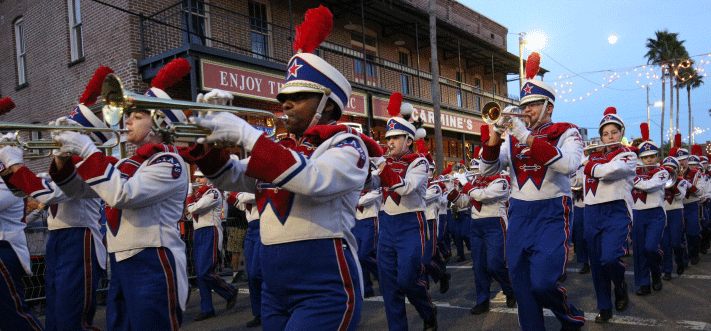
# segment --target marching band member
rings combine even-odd
[[[700,160],[697,155],[690,155],[684,148],[679,148],[676,154],[681,166],[683,176],[691,185],[687,190],[684,202],[684,206],[685,232],[688,246],[687,248],[691,264],[696,265],[700,260],[699,255],[700,251],[701,233],[701,225],[699,215],[699,202],[701,197],[705,194],[704,189],[705,182],[703,178],[703,174],[699,171],[698,167]],[[679,140],[679,144],[674,146],[681,146],[681,135],[677,134],[674,141]],[[701,153],[699,145],[696,151],[699,155]]]
[[[683,273],[686,263],[684,255],[685,249],[683,238],[684,229],[683,207],[683,200],[690,185],[683,177],[678,176],[676,181],[671,188],[665,187],[665,208],[667,216],[667,222],[662,237],[660,245],[663,253],[663,262],[662,267],[664,274],[662,279],[667,280],[672,280],[671,274],[673,266],[672,257],[673,252],[677,266],[677,274]],[[680,173],[680,164],[675,157],[671,156],[664,159],[662,165],[667,168],[669,173]],[[676,151],[673,147],[670,151],[670,155],[674,155]]]
[[[590,262],[588,249],[584,231],[585,227],[584,209],[585,205],[584,200],[584,191],[583,191],[585,179],[584,170],[584,166],[581,164],[577,171],[571,175],[571,183],[573,203],[573,219],[572,238],[574,245],[574,250],[576,257],[578,263],[582,263],[583,265],[579,273],[584,274],[590,273]]]
[[[295,38],[294,49],[301,50],[289,60],[286,80],[277,96],[288,119],[285,127],[299,139],[287,138],[275,143],[239,117],[223,112],[203,118],[190,118],[195,124],[213,131],[203,142],[229,141],[243,147],[251,156],[240,161],[229,158],[227,151],[217,148],[206,149],[199,143],[191,152],[203,173],[219,188],[228,190],[255,193],[260,216],[260,235],[263,243],[261,257],[263,278],[262,293],[262,327],[266,330],[303,329],[308,328],[316,330],[354,330],[359,322],[362,303],[362,286],[354,236],[350,230],[355,224],[355,207],[369,172],[368,156],[380,156],[381,148],[371,139],[344,125],[335,125],[347,104],[351,89],[349,82],[338,70],[312,53],[329,33],[333,14],[322,6],[306,12],[306,18]]]
[[[2,175],[6,183],[20,194],[34,197],[43,204],[49,206],[47,225],[49,232],[45,259],[46,265],[45,285],[46,301],[45,325],[47,330],[97,330],[92,325],[96,307],[96,291],[99,279],[102,275],[102,269],[106,269],[107,252],[102,240],[99,222],[100,218],[101,198],[71,198],[64,194],[47,174],[36,174],[23,165],[23,151],[17,147],[7,146],[0,150],[0,161],[9,166],[9,173]],[[99,67],[78,104],[73,110],[69,117],[62,117],[49,125],[72,124],[87,127],[106,128],[105,124],[95,116],[87,106],[93,104],[100,91],[100,85],[106,75],[114,71],[109,68]],[[89,135],[94,142],[101,144],[108,142],[108,137],[99,131]],[[74,160],[81,165],[81,159]]]
[[[451,181],[442,181],[448,178],[446,177],[451,175],[451,170],[452,166],[448,165],[436,179],[444,182],[438,183],[443,192],[441,200],[439,228],[441,232],[438,232],[438,244],[443,254],[443,262],[448,263],[452,256],[452,231],[451,229],[453,220],[451,207],[449,209],[450,203],[447,199],[447,195],[454,187],[454,183]]]
[[[372,190],[362,190],[356,209],[355,220],[355,225],[352,230],[353,234],[356,238],[358,249],[358,258],[363,273],[364,287],[364,297],[367,298],[374,296],[373,283],[370,277],[371,273],[378,280],[377,258],[376,258],[378,223],[378,214],[382,201],[382,192],[380,188]]]
[[[453,202],[451,206],[452,214],[451,230],[453,237],[454,243],[457,249],[458,257],[456,261],[459,262],[466,261],[465,246],[471,251],[469,235],[471,219],[469,208],[461,208]],[[464,165],[464,161],[460,160],[458,164]],[[456,172],[452,170],[452,175],[456,175]],[[459,166],[462,168],[466,169],[466,166]],[[455,186],[460,184],[454,182]]]
[[[426,204],[425,215],[427,226],[425,236],[425,253],[423,257],[422,263],[425,267],[427,276],[432,278],[435,283],[440,283],[439,291],[443,294],[448,292],[451,275],[446,272],[446,265],[443,260],[441,253],[438,252],[437,241],[439,228],[438,224],[439,210],[441,206],[441,201],[443,193],[442,189],[440,185],[431,183],[434,177],[435,165],[423,139],[419,139],[416,143],[418,154],[425,156],[429,163],[428,184],[424,199]]]
[[[475,276],[476,304],[469,313],[478,315],[489,311],[491,278],[499,283],[506,298],[507,307],[512,308],[516,305],[516,301],[504,255],[505,249],[507,221],[507,201],[509,196],[510,176],[500,174],[487,177],[478,174],[470,181],[465,174],[453,174],[463,187],[460,194],[457,190],[450,193],[450,198],[464,208],[471,207],[471,231],[469,235],[472,246],[472,267]],[[475,152],[470,168],[477,173],[479,168],[478,156]],[[482,141],[487,140],[482,135]]]
[[[4,181],[0,181],[0,314],[3,318],[3,328],[10,330],[42,330],[40,323],[26,304],[23,280],[23,275],[32,275],[28,245],[24,230],[26,226],[24,219],[25,203],[22,198],[14,196]],[[5,114],[16,106],[9,97],[0,99],[0,114]],[[4,164],[0,162],[0,172],[9,172]]]
[[[597,301],[597,307],[600,311],[595,320],[598,323],[605,323],[612,317],[611,282],[615,285],[615,309],[619,312],[626,311],[629,302],[628,288],[624,278],[626,265],[621,259],[626,253],[626,243],[631,223],[632,190],[637,162],[637,157],[634,151],[619,144],[624,134],[625,125],[613,107],[607,107],[599,126],[599,133],[603,144],[611,144],[596,152],[592,153],[587,161],[583,162],[585,166],[585,235],[590,254],[591,268]]]
[[[262,247],[260,232],[259,211],[257,206],[255,194],[244,192],[235,193],[234,192],[227,201],[243,211],[244,211],[248,225],[247,233],[244,242],[245,266],[247,270],[248,282],[253,320],[247,323],[246,328],[261,326],[262,285],[263,281],[261,262],[260,258]]]
[[[147,110],[135,110],[126,114],[125,124],[128,131],[125,140],[137,147],[134,157],[120,160],[114,164],[111,159],[100,152],[88,136],[76,132],[64,131],[53,139],[62,145],[60,153],[80,156],[84,161],[77,167],[71,159],[60,156],[55,157],[50,169],[52,179],[67,196],[74,197],[93,194],[106,202],[107,234],[107,243],[111,267],[111,276],[107,304],[107,330],[124,330],[146,325],[163,330],[178,330],[187,299],[188,288],[185,245],[181,238],[177,225],[182,216],[189,186],[188,168],[176,147],[170,144],[172,139],[158,130],[172,122],[185,122],[183,111],[162,109],[154,120]],[[182,78],[190,69],[188,61],[179,57],[165,66],[152,81],[153,87],[146,94],[164,98],[170,98],[163,90]]]
[[[640,125],[644,142],[639,145],[639,156],[644,164],[643,168],[638,166],[632,194],[634,203],[633,208],[633,214],[632,239],[635,250],[634,257],[634,265],[635,285],[639,287],[636,294],[642,296],[650,294],[652,289],[659,292],[662,288],[661,275],[662,253],[660,249],[660,243],[666,222],[666,213],[664,207],[665,185],[670,175],[666,169],[659,166],[659,150],[657,145],[649,139],[649,128],[647,122]],[[650,290],[650,271],[652,281]]]
[[[212,300],[212,290],[227,301],[226,310],[231,309],[236,304],[237,292],[232,284],[227,284],[222,278],[215,274],[218,254],[222,247],[223,236],[222,221],[222,212],[226,207],[222,193],[209,182],[198,168],[194,174],[199,188],[187,198],[187,211],[192,215],[194,232],[193,257],[195,261],[197,281],[201,298],[200,305],[200,313],[194,320],[199,321],[216,316]]]
[[[507,167],[511,170],[512,188],[509,204],[506,257],[515,295],[518,302],[519,324],[523,330],[545,330],[542,308],[549,308],[561,322],[564,330],[576,330],[581,328],[585,322],[583,313],[569,302],[564,288],[558,285],[557,281],[565,272],[568,254],[569,216],[571,205],[570,175],[578,168],[583,153],[580,134],[574,125],[567,123],[552,123],[551,117],[555,100],[554,90],[542,81],[533,79],[537,73],[541,56],[537,53],[532,53],[527,62],[526,73],[527,80],[521,90],[521,110],[528,118],[528,126],[517,118],[513,118],[507,141],[502,144],[502,135],[506,128],[499,122],[487,143],[483,144],[481,171],[483,176],[494,176]]]
[[[378,268],[380,279],[380,288],[385,305],[389,330],[406,330],[408,325],[405,307],[405,295],[415,307],[423,321],[425,330],[437,330],[437,317],[436,308],[429,296],[425,277],[425,269],[422,261],[432,256],[425,253],[426,229],[425,208],[425,195],[428,176],[428,162],[425,157],[413,152],[414,141],[424,136],[424,129],[418,130],[409,120],[413,110],[412,105],[406,103],[401,105],[402,95],[396,92],[391,95],[387,110],[392,117],[388,121],[387,130],[385,136],[390,152],[385,166],[378,176],[373,176],[370,185],[383,188],[383,202],[385,213],[379,223],[380,229],[378,241]],[[403,117],[396,117],[400,112]]]

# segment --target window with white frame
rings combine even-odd
[[[252,54],[254,58],[264,59],[270,56],[269,37],[269,19],[267,4],[251,0],[248,2],[249,10],[249,15],[250,21]]]
[[[69,27],[70,41],[71,53],[70,51],[71,61],[76,61],[84,56],[83,39],[82,25],[80,5],[80,0],[68,0],[69,18]]]
[[[15,31],[16,53],[17,72],[18,78],[18,85],[22,85],[26,83],[26,57],[25,40],[24,25],[24,21],[22,16],[15,21],[14,26]]]

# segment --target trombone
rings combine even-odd
[[[509,112],[503,113],[501,107],[494,101],[486,103],[481,109],[482,117],[487,124],[491,124],[496,125],[502,115],[507,119],[503,122],[503,127],[511,129],[514,125],[511,121],[511,117],[530,117],[529,115],[521,114],[519,109],[517,113],[513,113]]]
[[[115,135],[115,140],[109,139],[106,144],[97,145],[97,148],[105,148],[109,149],[117,146],[120,141],[120,134],[129,131],[124,129],[120,130],[108,128],[75,126],[30,124],[6,122],[0,122],[0,131],[16,131],[15,135],[16,137],[14,142],[2,142],[1,145],[13,145],[28,150],[34,149],[43,150],[47,149],[49,150],[62,148],[60,143],[50,139],[44,139],[26,140],[22,139],[20,133],[24,131],[42,131],[53,132],[72,131],[81,133],[102,132],[106,132]],[[43,156],[31,157],[36,158],[50,156],[48,154]]]
[[[272,118],[272,133],[266,137],[272,137],[276,132],[276,120],[287,121],[288,115],[277,116],[269,111],[231,106],[227,106],[158,98],[141,95],[125,90],[118,76],[109,73],[104,80],[102,87],[102,94],[105,105],[103,109],[107,122],[111,125],[117,124],[125,111],[138,110],[151,111],[151,116],[158,131],[177,137],[184,137],[199,138],[211,134],[210,130],[191,124],[171,124],[168,128],[162,129],[156,123],[158,118],[165,118],[165,114],[156,110],[161,109],[173,109],[199,111],[224,111],[239,115],[252,115]]]

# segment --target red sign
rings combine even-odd
[[[467,133],[480,135],[480,125],[486,125],[486,123],[481,120],[471,116],[469,116],[447,112],[441,112],[440,116],[442,129]],[[434,127],[434,112],[432,108],[422,106],[413,104],[415,110],[413,115],[422,118],[426,127]],[[387,110],[388,99],[373,97],[373,118],[388,119],[389,117]]]
[[[201,61],[202,81],[202,89],[207,90],[218,89],[228,91],[241,96],[266,100],[276,102],[276,96],[284,81],[284,75],[280,75],[251,69],[203,60]],[[366,95],[358,92],[352,92],[344,113],[351,115],[366,117]]]

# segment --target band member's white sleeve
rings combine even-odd
[[[509,186],[508,181],[504,178],[500,178],[491,182],[487,187],[483,188],[476,188],[469,191],[468,193],[471,198],[482,203],[487,203],[507,198],[509,194]]]
[[[653,192],[664,188],[667,181],[669,177],[669,173],[665,170],[661,170],[653,175],[650,179],[643,179],[637,178],[634,184],[634,188],[644,191],[649,192]]]

